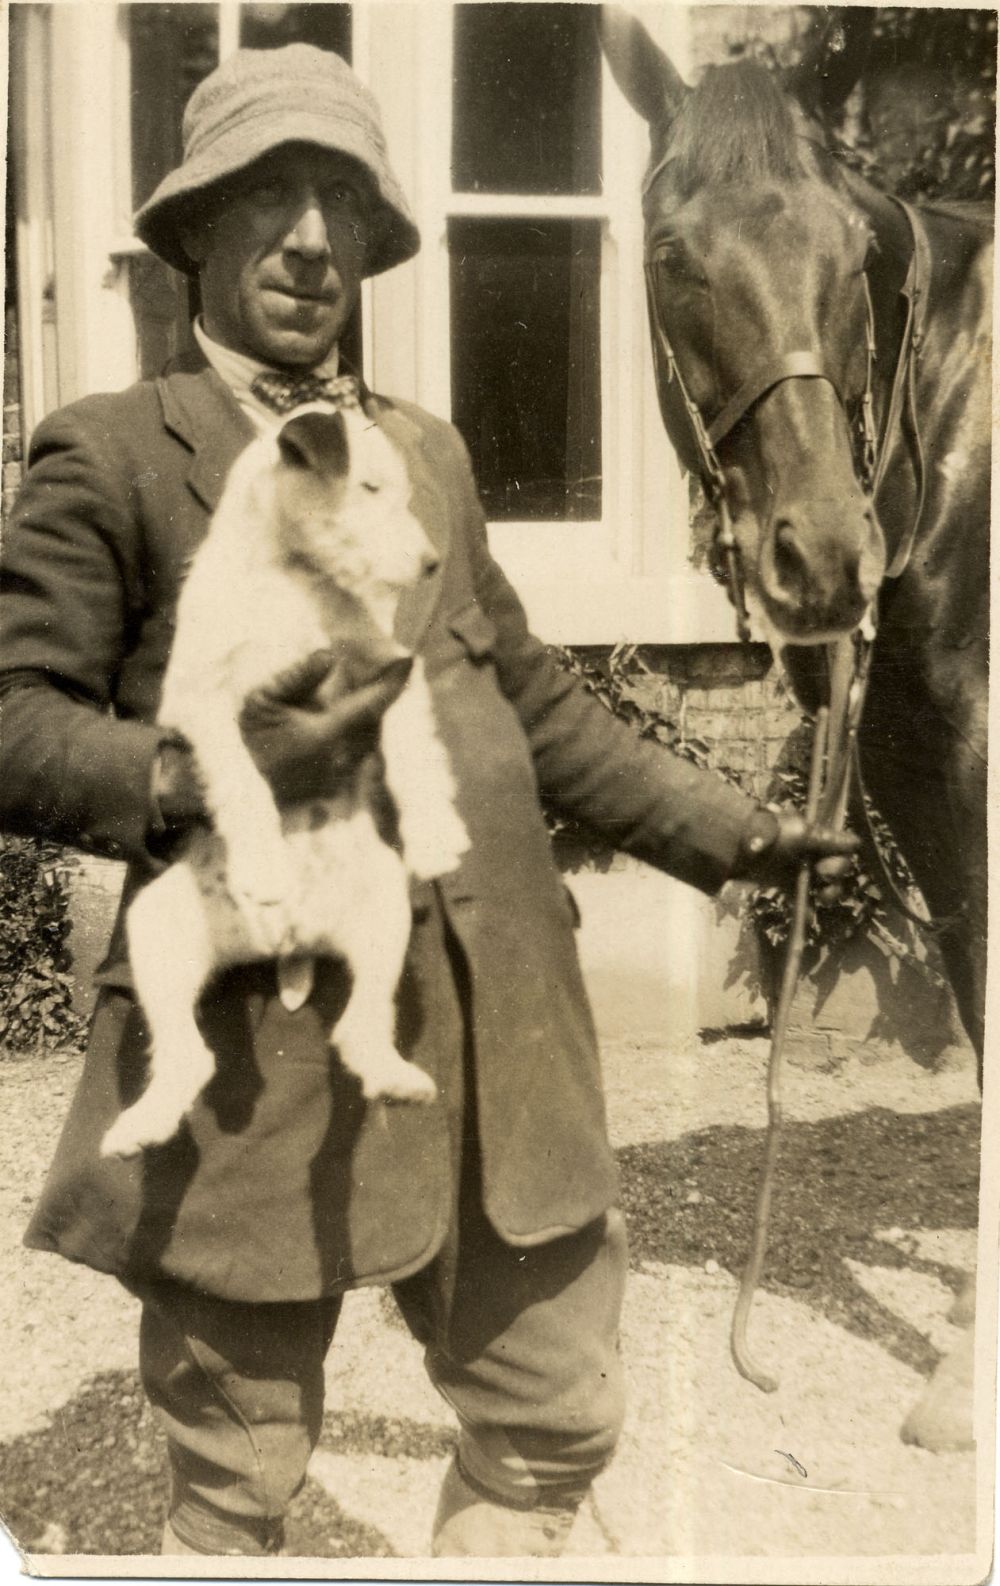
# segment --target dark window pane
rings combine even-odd
[[[135,208],[142,204],[165,174],[179,163],[182,152],[181,124],[183,108],[193,89],[218,63],[218,8],[215,4],[185,3],[149,4],[139,0],[125,8],[129,26],[131,69],[131,110],[133,201]]]
[[[165,174],[180,162],[182,155],[181,123],[184,105],[196,86],[218,63],[218,8],[216,4],[184,3],[152,4],[139,0],[125,7],[129,29],[131,80],[132,193],[135,208],[147,199]],[[189,284],[155,257],[142,255],[129,260],[130,300],[136,326],[139,372],[145,378],[160,374],[167,362],[188,346],[190,335]]]
[[[303,42],[338,53],[347,60],[351,60],[351,5],[344,3],[308,3],[304,4],[252,3],[241,7],[240,24],[240,41],[243,46],[255,48],[275,48],[291,43]]]
[[[448,222],[451,262],[452,414],[471,451],[488,517],[494,520],[599,520],[601,511],[599,312],[600,222],[593,220],[460,219]]]
[[[598,193],[600,189],[600,61],[594,5],[494,0],[490,4],[464,3],[455,6],[454,38],[453,183],[455,190],[531,194]]]

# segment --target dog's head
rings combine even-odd
[[[436,551],[410,508],[411,484],[402,457],[382,430],[359,409],[337,410],[311,406],[290,415],[278,432],[271,457],[274,522],[286,558],[304,563],[376,613],[437,565]]]

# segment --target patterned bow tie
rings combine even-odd
[[[316,401],[326,401],[337,407],[356,407],[360,405],[360,391],[358,379],[353,373],[329,378],[312,374],[296,375],[275,371],[263,371],[255,377],[250,388],[252,395],[275,412],[282,415],[305,403]]]

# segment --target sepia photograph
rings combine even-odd
[[[11,0],[4,10],[7,110],[0,661],[0,1318],[9,1366],[0,1376],[0,1575],[67,1579],[514,1580],[979,1586],[994,1565],[999,1163],[980,1147],[998,1128],[989,1046],[989,681],[997,27],[995,8],[560,0]]]

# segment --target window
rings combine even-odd
[[[598,50],[594,5],[549,0],[363,0],[347,3],[80,2],[17,7],[25,82],[45,85],[13,104],[26,152],[18,178],[18,257],[25,353],[37,375],[28,423],[55,403],[156,373],[189,342],[193,287],[153,259],[131,234],[131,213],[179,158],[181,107],[198,80],[235,47],[273,48],[301,39],[348,55],[381,104],[391,159],[420,225],[424,246],[415,261],[366,283],[347,356],[376,389],[411,399],[458,423],[473,456],[495,551],[524,596],[533,622],[544,638],[586,644],[624,639],[684,643],[732,636],[725,596],[688,562],[687,491],[661,427],[653,385],[643,289],[639,184],[647,153],[647,131],[614,87]],[[631,2],[683,68],[687,26],[683,8]]]
[[[601,234],[599,220],[514,212],[512,198],[599,195],[601,188],[600,53],[590,5],[533,3],[529,16],[522,4],[498,3],[457,5],[453,25],[452,183],[454,192],[493,196],[493,214],[453,215],[449,220],[452,416],[469,445],[488,516],[495,521],[601,519],[600,301]]]

